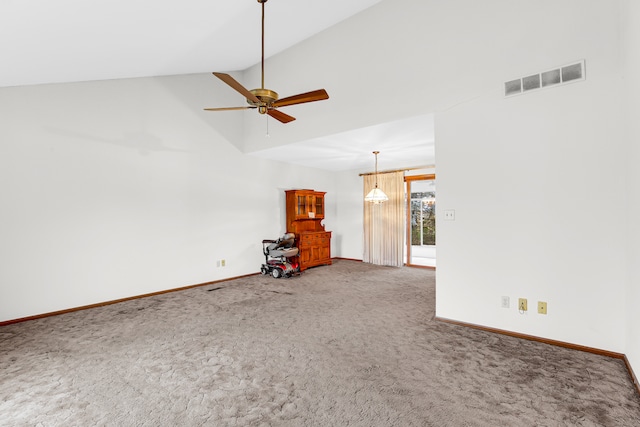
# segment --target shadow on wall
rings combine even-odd
[[[142,131],[137,131],[125,132],[121,138],[108,138],[94,135],[86,134],[80,132],[51,127],[43,128],[53,134],[66,137],[70,140],[78,139],[82,142],[91,141],[138,150],[143,155],[147,155],[152,152],[188,152],[187,150],[171,147],[165,144],[163,139],[151,133]]]

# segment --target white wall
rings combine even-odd
[[[538,3],[525,14],[500,13],[506,9],[494,8],[478,26],[500,29],[500,20],[512,24],[502,37],[518,43],[491,45],[491,37],[481,34],[475,39],[495,62],[474,72],[482,75],[489,91],[477,100],[436,115],[436,137],[438,181],[438,209],[456,209],[456,221],[438,221],[437,316],[619,352],[625,351],[626,335],[625,294],[627,266],[625,244],[626,222],[625,159],[619,87],[619,11],[616,3],[600,1],[590,2],[567,1]],[[579,60],[586,59],[587,80],[504,99],[502,82]],[[529,312],[521,316],[517,309],[517,298],[528,298]],[[548,302],[548,315],[537,314],[537,301]],[[511,309],[501,309],[501,296],[511,297]],[[464,71],[455,75],[462,80]]]
[[[337,208],[335,225],[332,230],[332,247],[335,252],[332,252],[332,256],[338,256],[353,259],[362,260],[363,256],[363,183],[362,178],[356,173],[352,171],[348,171],[334,174],[337,184],[335,191]]]
[[[222,136],[241,140],[242,115],[213,114],[201,110],[226,93],[215,94],[211,75],[182,76],[7,88],[0,89],[0,179],[2,186],[0,257],[0,321],[12,319],[257,272],[263,260],[261,239],[279,237],[284,231],[284,189],[300,187],[321,189],[334,198],[334,177],[328,173],[245,156]],[[335,223],[336,203],[330,199],[327,203],[327,230]],[[226,259],[226,268],[215,267],[218,259]]]
[[[640,145],[640,123],[638,119],[640,115],[640,83],[638,79],[640,72],[640,4],[634,0],[624,0],[621,14],[623,23],[624,48],[623,53],[625,75],[623,81],[626,112],[625,117],[628,128],[628,136],[626,140],[628,145],[629,203],[629,231],[628,235],[629,251],[629,278],[626,297],[627,307],[627,347],[625,353],[628,359],[634,368],[636,376],[640,376],[640,310],[636,307],[640,306],[640,221],[640,167]]]

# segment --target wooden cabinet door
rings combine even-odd
[[[318,256],[319,260],[330,260],[330,246],[328,245],[322,245],[318,247]]]
[[[308,203],[307,196],[298,194],[298,195],[294,196],[296,197],[296,213],[295,215],[296,219],[303,219],[308,218]]]
[[[315,215],[316,218],[324,218],[324,198],[321,194],[317,196],[313,196],[313,208]]]
[[[311,261],[311,251],[309,247],[303,247],[305,248],[300,248],[299,257],[299,261],[301,265],[301,269],[304,265],[305,269],[306,267]]]

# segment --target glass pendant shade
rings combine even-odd
[[[371,203],[378,204],[383,202],[388,201],[388,197],[382,190],[378,188],[377,179],[377,155],[380,153],[377,151],[372,152],[375,156],[375,185],[373,189],[366,195],[364,200]]]
[[[388,196],[380,189],[376,187],[370,191],[365,197],[365,201],[370,202],[375,204],[384,202],[388,200]]]

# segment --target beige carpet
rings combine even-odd
[[[493,426],[640,426],[640,401],[622,361],[434,321],[434,271],[423,269],[377,267],[352,261],[337,260],[333,265],[309,269],[302,276],[288,279],[255,276],[0,328],[0,426]]]

